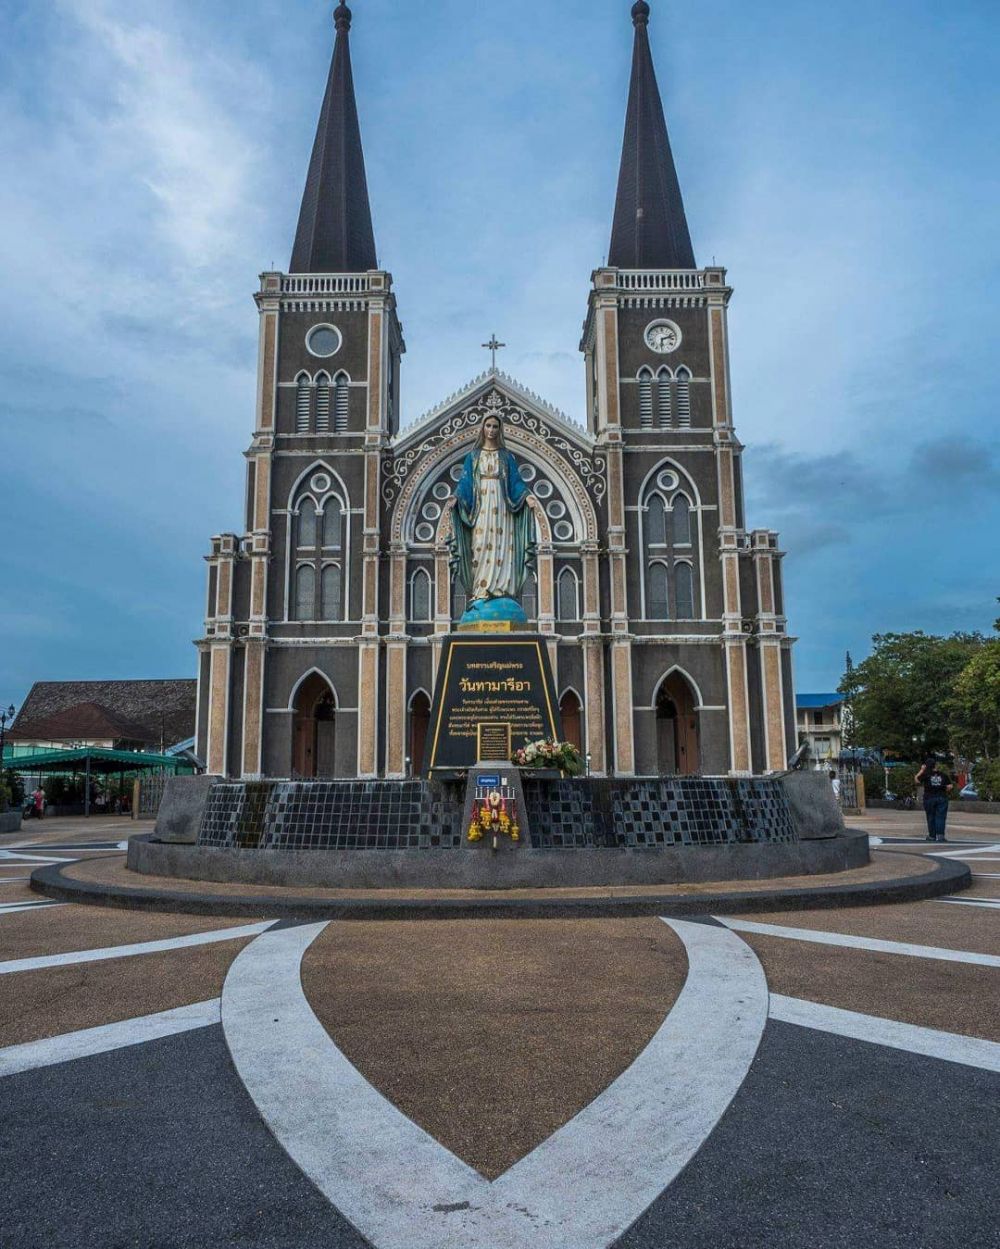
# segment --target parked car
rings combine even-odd
[[[974,782],[970,781],[965,787],[961,789],[959,796],[961,799],[976,800],[980,798]]]

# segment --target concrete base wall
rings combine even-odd
[[[827,874],[863,866],[869,862],[868,837],[862,833],[843,830],[839,836],[793,844],[732,844],[706,847],[684,846],[644,850],[534,850],[526,846],[495,854],[487,842],[462,850],[378,851],[277,851],[239,850],[160,844],[142,836],[129,841],[127,866],[137,873],[208,881],[305,887],[385,889],[398,887],[478,889],[578,887],[749,880],[798,875]]]
[[[22,827],[22,814],[20,810],[0,813],[0,835],[15,833],[20,831]]]
[[[785,774],[778,778],[787,800],[794,828],[799,839],[803,841],[841,837],[845,830],[844,818],[826,773],[798,771]]]
[[[155,834],[158,840],[166,843],[194,845],[197,841],[210,791],[220,778],[208,775],[195,776],[176,776],[167,779],[158,810]]]

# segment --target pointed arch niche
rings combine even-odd
[[[659,775],[697,775],[700,768],[700,732],[697,708],[701,702],[694,686],[679,669],[674,669],[661,680],[654,702],[656,717],[657,766]]]
[[[421,689],[414,693],[410,701],[408,711],[408,747],[409,765],[408,774],[413,777],[421,774],[423,762],[430,725],[431,711],[431,700],[426,692]]]
[[[309,779],[328,778],[336,775],[337,698],[334,688],[324,675],[313,669],[301,681],[293,697],[293,737],[292,774],[294,778]]]

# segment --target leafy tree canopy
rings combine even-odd
[[[949,750],[952,738],[953,692],[957,679],[976,654],[987,644],[980,633],[956,633],[947,638],[918,632],[875,634],[872,655],[846,672],[839,689],[850,701],[852,744],[880,747],[906,758],[918,759],[934,751]]]

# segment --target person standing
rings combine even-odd
[[[944,842],[949,802],[949,798],[953,785],[949,778],[941,769],[938,760],[931,758],[926,761],[916,776],[916,781],[923,786],[924,794],[923,800],[928,830],[927,840],[933,842]]]
[[[828,773],[834,795],[839,804],[841,795],[841,783],[836,771],[831,769]]]
[[[44,791],[40,784],[32,795],[34,811],[34,815],[36,819],[43,819],[44,817],[46,800]]]

